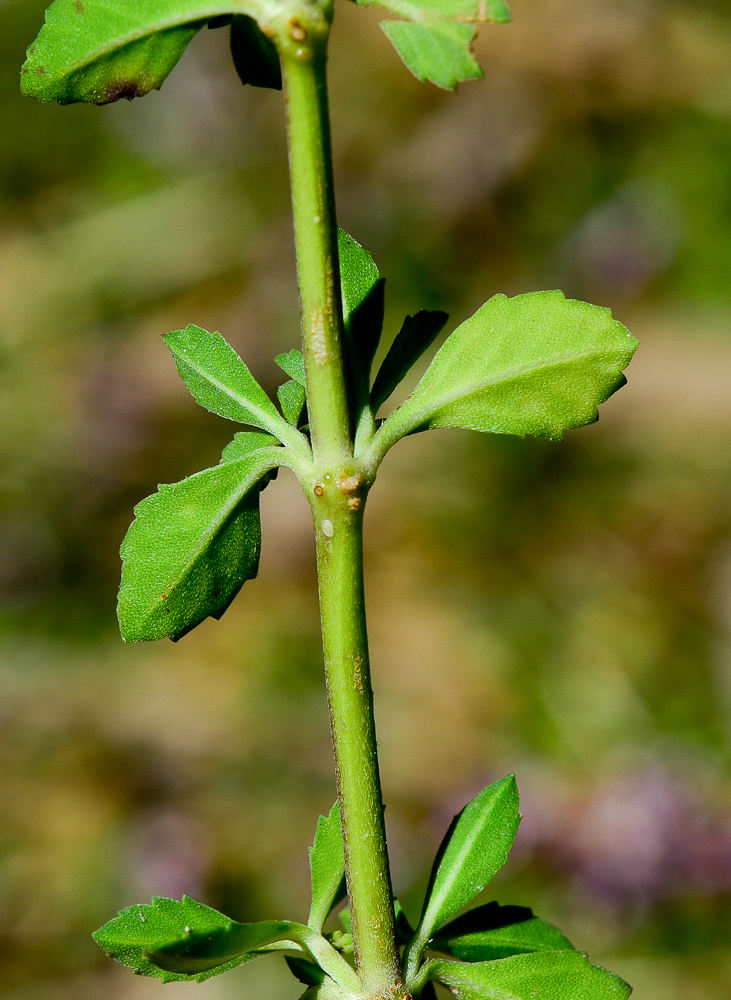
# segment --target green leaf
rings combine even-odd
[[[378,5],[394,13],[415,21],[430,20],[437,18],[475,22],[491,21],[501,23],[509,22],[511,18],[509,7],[503,0],[357,0],[362,6]]]
[[[43,101],[109,103],[124,97],[132,99],[160,87],[197,31],[207,23],[229,13],[248,14],[261,20],[277,10],[276,0],[146,0],[142,3],[116,0],[55,0],[46,12],[46,22],[34,43],[29,47],[21,78],[22,92]]]
[[[123,569],[118,602],[118,614],[122,636],[126,641],[142,641],[170,637],[177,640],[209,616],[220,618],[244,582],[257,574],[260,548],[259,494],[262,480],[278,463],[279,448],[266,448],[203,471],[173,485],[160,485],[159,491],[135,506],[135,518],[121,546]]]
[[[283,421],[274,404],[251,374],[248,368],[219,332],[209,332],[192,324],[186,328],[166,334],[163,338],[173,354],[179,373],[197,402],[213,413],[231,420],[259,427],[279,437]]]
[[[230,37],[231,49],[234,65],[242,83],[258,87],[278,90],[282,90],[282,77],[279,56],[273,43],[261,30],[253,18],[243,15],[232,17]]]
[[[330,911],[345,897],[345,866],[339,805],[336,801],[327,817],[319,816],[313,846],[309,849],[312,889],[312,902],[307,926],[319,933]]]
[[[92,935],[94,940],[108,955],[134,970],[136,974],[160,978],[163,982],[178,981],[202,981],[256,957],[256,953],[232,950],[225,943],[235,925],[232,920],[215,910],[184,895],[182,901],[153,896],[152,903],[128,907]],[[178,946],[180,941],[189,942],[192,953],[199,951],[197,960],[190,955],[187,962],[181,961],[178,968],[168,967],[179,963],[171,961],[163,950],[171,945]],[[162,965],[157,963],[158,955],[162,955]],[[271,931],[263,937],[271,940]]]
[[[534,916],[531,908],[516,906],[499,906],[496,901],[472,910],[443,927],[429,942],[428,947],[468,962],[476,962],[504,958],[512,955],[543,950],[570,950],[573,946],[558,929]]]
[[[389,440],[429,427],[460,427],[497,433],[528,434],[560,439],[564,430],[596,421],[597,407],[626,382],[622,373],[638,344],[622,324],[612,320],[610,310],[574,300],[567,300],[560,291],[530,293],[510,298],[496,294],[447,339],[409,399],[388,418],[383,427]]]
[[[448,314],[440,311],[420,310],[414,317],[408,315],[380,367],[371,391],[371,405],[374,412],[384,403],[408,372],[432,343],[447,322]]]
[[[396,937],[399,944],[404,945],[408,943],[413,937],[415,932],[408,919],[399,900],[395,897],[394,901],[395,923]]]
[[[518,794],[515,778],[511,775],[495,782],[482,791],[455,817],[440,846],[431,874],[422,916],[414,938],[407,950],[407,976],[413,977],[424,948],[436,929],[481,892],[506,861],[516,835],[520,818]]]
[[[294,349],[285,354],[281,354],[275,357],[275,362],[282,371],[299,384],[302,388],[306,388],[306,380],[303,355],[301,351]]]
[[[291,956],[285,955],[285,961],[295,978],[307,986],[319,986],[325,981],[326,976],[322,969],[317,965],[305,959],[295,956]]]
[[[631,987],[617,976],[590,963],[584,954],[574,950],[559,950],[517,955],[496,961],[473,963],[460,963],[445,961],[429,962],[424,971],[430,979],[447,986],[459,1000],[538,1000],[625,1000],[631,994]]]
[[[234,461],[262,448],[279,445],[277,439],[271,435],[254,432],[237,432],[232,441],[223,449],[221,460],[223,462]]]
[[[415,77],[423,82],[430,82],[446,90],[454,90],[459,83],[482,78],[482,69],[471,53],[471,46],[477,30],[474,26],[458,22],[442,20],[429,25],[405,21],[387,20],[381,26],[405,64]]]
[[[283,415],[290,425],[296,428],[300,423],[306,400],[306,393],[304,388],[297,382],[293,380],[289,381],[279,386],[277,390],[277,395]]]
[[[341,228],[338,232],[338,246],[344,326],[351,371],[354,380],[367,388],[372,362],[379,343],[383,323],[384,309],[384,280],[380,279],[378,269],[370,254]]]

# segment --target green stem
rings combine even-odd
[[[315,463],[298,474],[312,508],[315,525],[322,631],[329,705],[356,963],[364,993],[370,997],[391,997],[403,994],[397,943],[376,742],[365,617],[362,544],[363,505],[369,484],[354,463],[342,342],[342,318],[326,83],[327,44],[333,0],[302,0],[271,25],[281,60],[287,106],[288,137],[309,419]]]
[[[385,996],[401,983],[400,963],[395,938],[393,902],[383,816],[383,805],[378,764],[364,604],[362,538],[362,490],[345,495],[351,487],[340,484],[323,484],[324,496],[312,500],[316,521],[317,556],[323,641],[334,754],[343,829],[350,909],[357,965],[367,995]]]
[[[331,465],[342,463],[353,456],[342,345],[342,319],[326,77],[327,42],[330,28],[329,6],[305,0],[297,17],[292,12],[275,26],[277,44],[281,59],[287,112],[287,126],[298,279],[300,293],[302,340],[307,382],[308,410],[313,451],[316,461]]]

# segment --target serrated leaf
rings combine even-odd
[[[235,461],[263,448],[278,445],[278,440],[271,435],[255,432],[237,432],[231,442],[223,449],[221,461],[226,462]]]
[[[306,380],[303,355],[301,351],[294,349],[289,352],[281,354],[275,357],[275,362],[280,369],[303,388],[306,388]]]
[[[345,896],[345,865],[339,805],[336,801],[327,817],[319,816],[313,844],[309,851],[311,874],[312,902],[307,925],[313,930],[320,932],[329,913]]]
[[[626,382],[622,374],[638,343],[622,325],[611,318],[610,310],[566,298],[558,291],[528,293],[511,298],[496,294],[446,340],[409,399],[390,416],[384,425],[389,438],[432,427],[460,427],[497,433],[528,434],[560,439],[564,430],[596,421],[597,407]]]
[[[371,255],[349,235],[340,229],[338,233],[338,247],[341,283],[341,293],[345,334],[352,374],[359,383],[368,384],[372,362],[380,339],[384,313],[384,282]]]
[[[371,405],[374,412],[384,403],[409,371],[431,344],[447,322],[448,314],[440,311],[420,310],[414,317],[408,315],[382,363],[371,390]]]
[[[306,400],[306,391],[297,381],[290,380],[277,388],[277,395],[282,413],[287,422],[296,428],[299,424],[302,416]]]
[[[167,637],[178,639],[209,616],[220,618],[244,582],[257,574],[260,546],[259,496],[261,480],[278,464],[279,447],[257,451],[206,470],[175,484],[159,486],[159,491],[136,505],[134,520],[121,546],[123,569],[118,602],[118,614],[122,636],[126,641],[143,641]]]
[[[470,911],[443,927],[429,942],[428,947],[468,962],[478,962],[503,958],[513,955],[543,950],[569,950],[573,947],[567,938],[555,927],[535,917],[530,908],[517,906],[501,906],[495,901]]]
[[[520,818],[518,793],[515,778],[511,775],[497,781],[483,790],[455,817],[440,846],[431,874],[421,919],[415,935],[407,950],[407,976],[413,977],[426,944],[436,929],[474,898],[482,890],[505,863],[516,835]]]
[[[477,30],[474,26],[460,22],[442,20],[427,24],[416,23],[408,21],[387,20],[380,23],[381,27],[394,46],[406,66],[416,78],[423,82],[430,82],[446,90],[454,90],[459,83],[482,78],[482,69],[471,53],[471,46]]]
[[[234,421],[259,427],[280,437],[282,420],[274,404],[251,374],[247,366],[219,332],[210,332],[192,324],[186,328],[166,334],[163,338],[172,353],[181,377],[198,403],[213,413]]]
[[[124,97],[132,99],[161,86],[195,33],[208,22],[228,13],[247,14],[262,17],[275,6],[272,0],[148,0],[142,3],[131,0],[55,0],[47,10],[45,24],[34,43],[29,47],[21,78],[22,92],[43,101],[109,103]]]
[[[278,90],[282,90],[282,77],[279,57],[273,42],[263,33],[254,18],[243,15],[233,16],[231,23],[230,44],[234,65],[242,83],[258,87]]]
[[[544,951],[518,955],[496,961],[473,963],[459,963],[447,961],[430,962],[425,970],[430,979],[447,986],[459,1000],[535,1000],[539,997],[543,1000],[625,1000],[631,993],[631,987],[617,976],[590,963],[584,954],[574,950],[566,951]]]

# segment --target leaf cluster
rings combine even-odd
[[[530,908],[489,903],[457,915],[487,886],[506,861],[519,825],[518,794],[513,775],[485,787],[454,819],[438,849],[417,928],[413,929],[396,901],[397,932],[403,949],[404,989],[413,997],[433,995],[434,982],[449,988],[458,1000],[530,1000],[537,996],[550,1000],[626,1000],[631,990],[620,978],[590,963],[559,930],[534,915]],[[312,901],[307,926],[286,920],[241,924],[186,896],[180,901],[154,897],[150,905],[128,907],[93,935],[104,951],[141,974],[164,980],[204,980],[268,953],[284,952],[291,973],[307,987],[307,996],[324,1000],[345,1000],[361,994],[360,982],[352,966],[352,948],[347,909],[341,915],[344,931],[325,932],[327,918],[345,897],[345,870],[338,804],[324,817],[320,817],[310,855]]]

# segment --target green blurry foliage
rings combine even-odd
[[[473,790],[511,761],[518,771],[526,814],[553,831],[538,840],[526,825],[516,847],[516,874],[501,876],[500,898],[529,899],[571,936],[580,912],[592,914],[591,952],[634,983],[637,1000],[719,1000],[729,993],[728,797],[730,528],[728,192],[731,188],[727,3],[686,1],[561,4],[515,0],[511,40],[477,42],[488,80],[480,94],[462,88],[455,97],[421,89],[397,63],[372,14],[341,5],[333,66],[341,223],[372,248],[389,282],[386,330],[423,305],[466,317],[492,292],[556,286],[607,305],[644,341],[630,393],[598,425],[562,444],[450,435],[441,463],[426,460],[419,437],[403,445],[404,467],[386,463],[372,505],[388,514],[384,530],[370,539],[370,610],[392,845],[411,913],[443,824],[431,802],[454,812],[453,787]],[[273,330],[271,349],[288,350],[295,317],[279,111],[276,94],[248,97],[227,65],[223,31],[199,35],[166,83],[166,100],[187,102],[194,125],[174,130],[157,94],[112,109],[44,107],[17,96],[17,71],[45,4],[29,0],[0,5],[0,128],[11,140],[0,145],[0,570],[2,639],[0,927],[8,998],[57,997],[96,995],[109,988],[105,961],[85,936],[113,910],[124,886],[133,895],[198,893],[244,922],[279,911],[306,913],[309,878],[299,836],[331,802],[326,712],[321,704],[310,553],[301,509],[266,547],[247,614],[203,626],[182,666],[164,650],[119,649],[112,621],[119,545],[132,505],[157,487],[217,461],[230,432],[191,405],[154,333],[189,322],[239,331],[235,345],[272,391],[282,378],[257,345],[259,328]],[[617,782],[664,808],[622,814],[625,829],[651,829],[656,856],[637,860],[638,879],[608,886],[601,874],[626,870],[628,843],[599,834]],[[136,856],[152,842],[156,859],[131,888]],[[281,856],[288,876],[270,884],[260,872]],[[269,634],[266,615],[287,605],[279,636]],[[282,982],[259,980],[258,996],[282,996]],[[231,160],[217,158],[223,132],[237,147]],[[567,815],[582,817],[581,833],[567,843]],[[131,860],[110,872],[108,859],[122,850]],[[265,492],[262,517],[274,519],[274,497]],[[406,842],[424,845],[418,858],[399,849]],[[212,92],[221,97],[219,118],[209,115]],[[148,707],[140,714],[133,691],[144,690]],[[216,681],[200,687],[200,662]],[[205,861],[192,864],[189,841]]]

